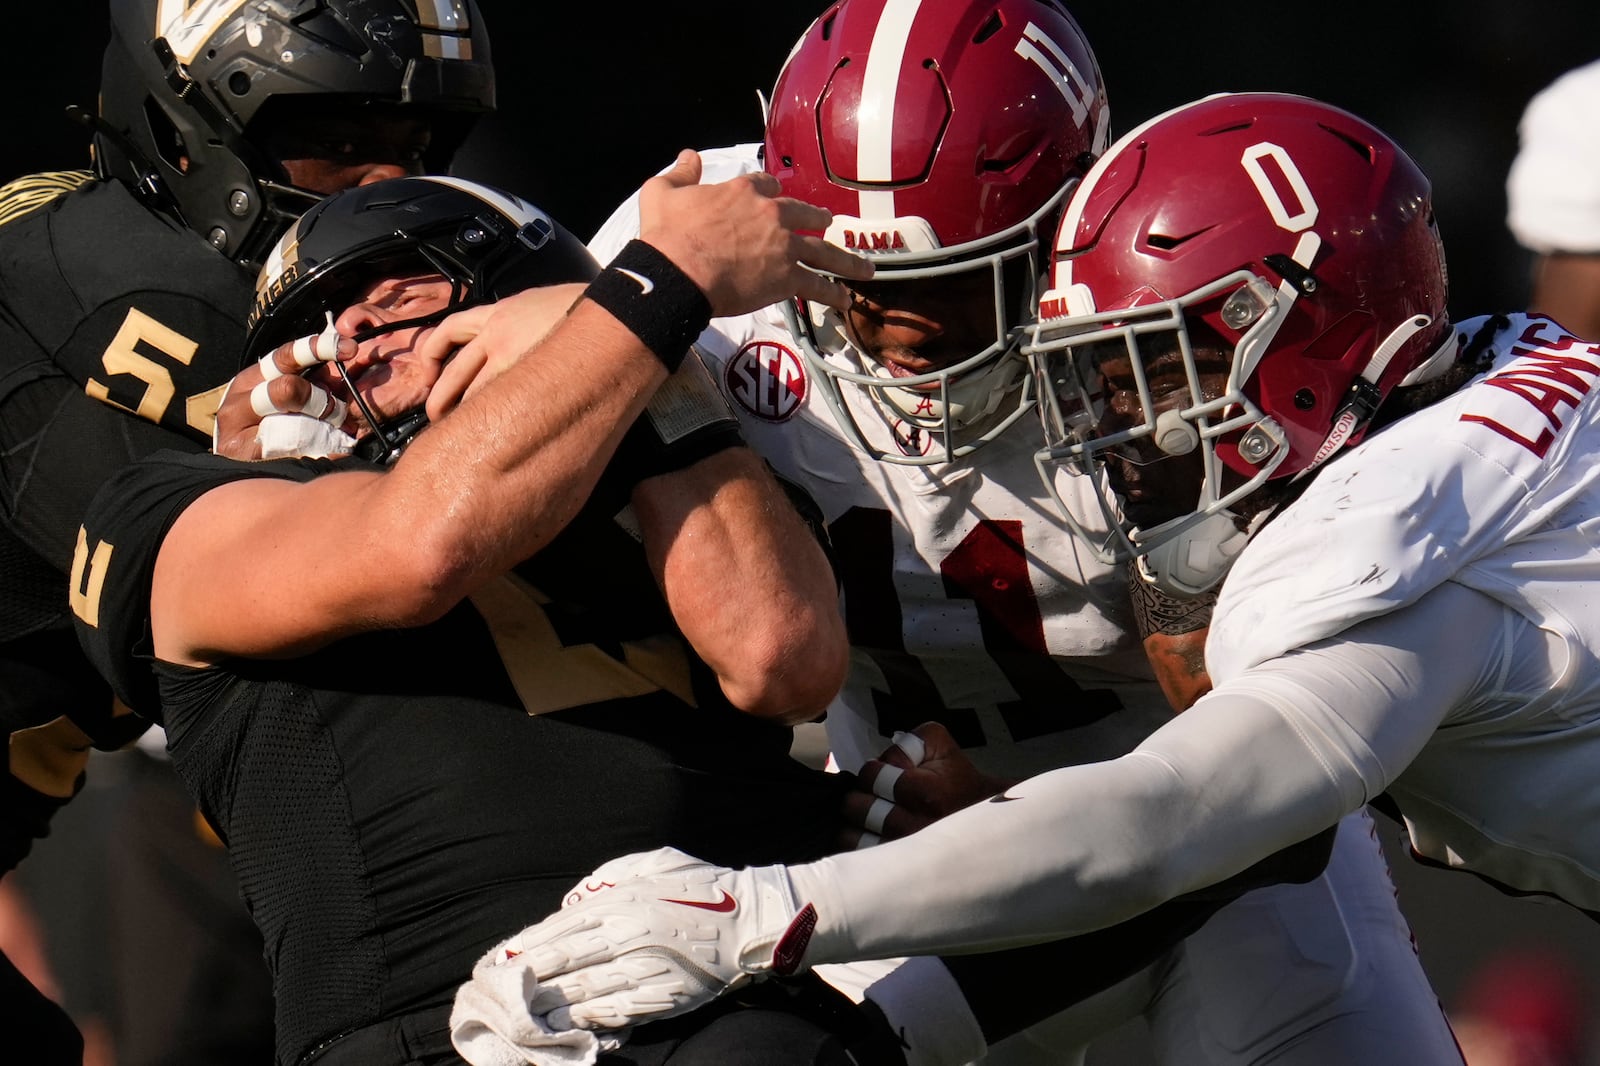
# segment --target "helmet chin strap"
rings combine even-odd
[[[1133,564],[1142,579],[1166,593],[1184,598],[1196,596],[1209,590],[1221,581],[1248,540],[1248,533],[1240,530],[1232,512],[1225,510],[1212,513],[1176,536],[1139,555]],[[1184,516],[1145,530],[1132,530],[1131,535],[1136,542],[1140,536],[1152,537],[1188,519]]]
[[[384,466],[392,465],[399,457],[402,451],[429,422],[425,409],[419,406],[402,413],[382,423],[372,423],[372,431],[357,441],[350,453],[358,458]]]

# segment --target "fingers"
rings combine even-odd
[[[285,376],[258,383],[249,394],[251,411],[259,419],[274,414],[301,414],[338,427],[344,424],[349,406],[305,379],[297,376]]]
[[[727,181],[690,187],[689,176],[701,176],[700,160],[686,152],[671,170],[645,184],[640,197],[640,237],[661,251],[703,291],[717,316],[743,313],[797,296],[839,308],[847,306],[848,294],[839,279],[819,276],[819,271],[852,280],[871,277],[872,266],[864,257],[824,242],[821,237],[833,217],[828,210],[782,195],[779,181],[765,172],[748,173]]]
[[[297,375],[314,366],[353,356],[358,348],[354,340],[340,335],[335,328],[330,314],[326,328],[318,335],[300,338],[279,346],[260,359],[259,366],[263,379],[270,381],[284,375]]]
[[[896,732],[891,739],[891,745],[875,760],[868,760],[858,775],[862,782],[874,795],[893,802],[895,798],[895,788],[905,770],[911,769],[921,764],[926,752],[924,742],[914,733]]]
[[[679,188],[696,185],[700,182],[702,174],[702,162],[697,152],[690,149],[682,149],[679,153],[673,165],[657,179]]]
[[[457,350],[453,358],[443,366],[439,377],[425,400],[425,410],[431,422],[437,422],[463,401],[488,363],[488,354],[485,345],[470,343]]]
[[[858,773],[858,780],[866,791],[855,791],[847,795],[844,810],[846,822],[860,829],[848,846],[857,848],[871,846],[883,839],[893,839],[910,834],[930,824],[934,819],[896,804],[896,789],[906,771],[917,769],[926,755],[926,745],[916,733],[897,732],[879,759],[869,760]]]
[[[880,797],[863,792],[851,792],[845,796],[843,815],[847,828],[841,835],[841,842],[845,848],[859,848],[870,847],[884,840],[898,839],[916,832],[932,823],[933,818]]]

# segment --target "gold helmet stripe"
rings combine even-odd
[[[158,0],[155,36],[165,36],[179,63],[187,65],[226,20],[249,0]]]

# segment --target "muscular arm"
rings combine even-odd
[[[1416,605],[1254,670],[1216,691],[1120,759],[1043,774],[903,840],[790,869],[801,896],[815,902],[820,921],[808,961],[1003,947],[1089,931],[1132,917],[1168,899],[1218,883],[1286,845],[1309,838],[1386,787],[1417,753],[1447,712],[1485,683],[1487,665],[1461,662],[1453,647],[1498,647],[1504,609],[1476,593],[1448,584]]]
[[[156,655],[179,663],[210,663],[228,655],[263,657],[299,654],[355,631],[424,624],[549,542],[585,501],[621,438],[667,373],[657,356],[611,313],[585,298],[535,348],[417,440],[389,473],[340,473],[297,485],[252,478],[214,489],[187,508],[169,529],[157,559],[152,588],[151,616]],[[777,182],[764,174],[712,186],[699,186],[699,158],[685,152],[670,175],[651,179],[641,197],[642,232],[705,296],[712,314],[737,314],[796,294],[840,307],[847,297],[843,285],[807,267],[851,277],[869,276],[866,261],[802,233],[826,228],[829,212],[777,196]],[[678,307],[661,313],[704,313]]]
[[[152,620],[157,656],[176,662],[207,663],[231,655],[264,657],[297,654],[360,630],[421,624],[439,616],[485,581],[533,554],[566,524],[587,497],[621,436],[666,373],[659,361],[612,315],[584,301],[548,336],[539,354],[520,361],[416,441],[391,471],[336,473],[302,484],[257,478],[224,485],[202,496],[175,521],[161,547],[152,588]]]
[[[681,630],[716,673],[730,702],[748,712],[793,724],[817,718],[843,682],[849,653],[832,572],[820,545],[760,459],[746,447],[721,451],[686,469],[647,479],[634,489],[633,502],[643,528],[647,553]]]

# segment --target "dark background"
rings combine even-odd
[[[1518,309],[1526,299],[1529,259],[1505,232],[1504,179],[1516,147],[1516,121],[1528,97],[1566,69],[1600,56],[1600,5],[1593,0],[1391,0],[1352,0],[1292,5],[1080,0],[1072,8],[1096,50],[1110,93],[1114,133],[1171,106],[1215,91],[1278,90],[1314,95],[1368,117],[1407,147],[1434,181],[1437,212],[1450,256],[1454,317]],[[685,146],[707,147],[760,137],[757,92],[767,90],[794,39],[820,9],[818,0],[644,5],[544,4],[534,0],[480,0],[493,40],[502,112],[479,127],[462,154],[458,171],[525,194],[586,237],[624,196]],[[61,116],[66,103],[93,104],[105,29],[105,0],[56,0],[44,5],[9,5],[6,26],[11,61],[0,66],[5,112],[0,177],[86,165],[85,138]],[[1445,1003],[1456,1006],[1465,982],[1499,950],[1520,945],[1546,950],[1579,966],[1585,999],[1594,1000],[1600,930],[1573,911],[1504,899],[1470,878],[1422,870],[1402,860],[1393,846],[1400,889],[1426,964]],[[1099,1065],[1140,1062],[1136,1035],[1125,1034],[1091,1059]],[[1399,827],[1379,822],[1391,846]]]
[[[1527,260],[1504,231],[1504,177],[1515,150],[1515,123],[1528,97],[1564,70],[1600,55],[1600,5],[1591,0],[1332,0],[1294,5],[1082,0],[1071,7],[1097,52],[1110,95],[1114,133],[1169,107],[1215,91],[1277,90],[1313,95],[1366,116],[1406,146],[1434,180],[1438,215],[1451,257],[1454,313],[1459,317],[1518,306],[1526,297]],[[494,45],[502,113],[481,127],[466,147],[458,170],[525,194],[586,237],[644,177],[669,162],[680,147],[707,147],[760,137],[757,91],[768,91],[789,46],[821,8],[819,0],[705,0],[692,4],[546,4],[533,0],[480,0]],[[93,103],[105,30],[105,0],[56,0],[44,5],[11,5],[6,17],[12,60],[0,67],[6,112],[0,176],[85,165],[84,137],[60,115],[67,102]]]

